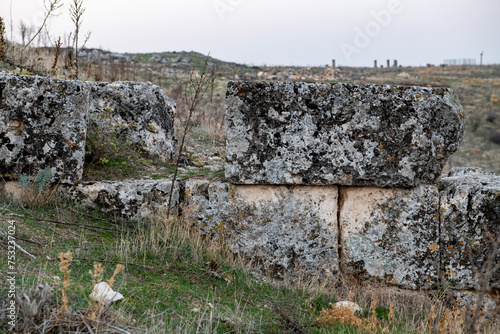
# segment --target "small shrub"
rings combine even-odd
[[[494,123],[498,117],[498,114],[494,112],[489,112],[486,117],[486,120],[491,123]]]
[[[19,320],[17,325],[20,332],[29,332],[31,324],[41,323],[42,321],[50,316],[52,309],[52,294],[50,285],[43,283],[25,292],[17,294],[16,298],[18,310],[18,318]]]
[[[496,144],[500,144],[500,131],[497,130],[493,132],[490,136],[489,140],[494,143]]]
[[[339,326],[343,327],[347,326],[365,333],[390,333],[390,329],[394,315],[394,306],[392,302],[389,308],[381,307],[377,307],[377,300],[373,295],[370,310],[370,314],[368,318],[362,318],[357,316],[352,310],[347,307],[338,307],[330,303],[330,308],[322,310],[319,317],[316,320],[317,325],[324,327],[332,327]]]
[[[50,185],[52,178],[52,174],[50,168],[47,167],[40,172],[37,176],[33,178],[23,174],[19,176],[18,183],[18,187],[21,191],[22,204],[36,205],[40,205],[47,204],[52,198],[56,187],[51,188]]]

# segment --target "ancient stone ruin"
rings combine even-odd
[[[50,169],[53,183],[72,185],[78,183],[82,177],[85,155],[86,134],[91,121],[99,124],[108,121],[135,144],[164,160],[170,159],[173,152],[173,120],[175,109],[175,103],[165,95],[161,89],[149,83],[131,83],[125,82],[101,83],[63,80],[31,76],[23,76],[0,73],[0,175],[5,178],[16,178],[23,174],[35,178],[43,169]]]
[[[268,82],[229,82],[227,92],[226,117],[226,178],[234,184],[257,184],[352,185],[391,187],[410,187],[425,183],[434,183],[440,175],[447,158],[456,151],[463,135],[464,117],[462,108],[455,94],[450,89],[369,85]]]
[[[229,82],[227,93],[226,116],[226,181],[191,180],[175,183],[173,198],[180,211],[198,232],[224,241],[233,252],[248,259],[276,277],[305,275],[335,282],[341,272],[369,281],[409,288],[432,288],[443,278],[455,289],[470,289],[477,286],[479,278],[473,269],[484,264],[497,234],[500,220],[500,177],[477,168],[455,168],[447,175],[441,174],[448,157],[457,150],[463,135],[464,115],[459,100],[450,89],[369,85],[262,82]],[[5,178],[50,167],[54,170],[54,181],[73,185],[80,179],[86,127],[90,121],[99,122],[93,110],[110,110],[116,122],[141,125],[126,131],[137,131],[137,142],[167,160],[173,152],[173,103],[152,85],[135,83],[98,84],[6,75],[0,75],[0,138],[1,142],[0,171]],[[118,182],[79,183],[71,188],[70,193],[88,205],[98,207],[117,219],[140,220],[166,206],[172,181],[126,180]]]

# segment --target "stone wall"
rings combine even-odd
[[[211,239],[226,243],[234,253],[261,267],[265,272],[279,278],[305,276],[336,282],[342,272],[367,282],[388,284],[413,289],[435,287],[444,278],[456,289],[470,289],[476,286],[481,273],[475,274],[469,261],[469,253],[480,270],[492,248],[492,241],[498,233],[500,218],[500,177],[480,169],[456,168],[439,179],[437,185],[423,185],[411,188],[354,187],[344,186],[300,186],[236,185],[221,181],[191,180],[179,183],[174,189],[174,205],[179,204],[180,211],[195,230]],[[166,208],[171,182],[167,181],[138,180],[134,181],[100,182],[78,185],[72,194],[92,207],[99,207],[114,218],[140,221],[161,208]],[[498,280],[500,276],[496,275],[491,280]]]
[[[303,275],[334,281],[343,273],[367,281],[390,284],[412,289],[434,287],[444,278],[457,290],[476,287],[481,273],[473,270],[468,254],[472,255],[474,265],[480,269],[484,264],[498,230],[500,219],[500,177],[479,169],[464,168],[454,169],[447,175],[440,175],[446,160],[458,147],[463,134],[464,118],[463,109],[451,90],[413,87],[368,86],[266,82],[229,82],[226,109],[226,174],[228,182],[188,181],[179,185],[180,212],[198,232],[227,244],[234,253],[242,256],[276,277]],[[157,206],[161,201],[128,191],[117,197],[117,191],[104,191],[101,185],[81,186],[80,194],[95,193],[96,187],[102,190],[93,202],[115,203],[115,207],[122,208],[132,201],[136,207]],[[126,218],[139,218],[135,211],[120,211]]]
[[[51,182],[69,185],[79,182],[82,178],[85,155],[87,130],[90,122],[102,123],[104,118],[109,118],[110,123],[133,143],[164,160],[170,159],[173,152],[173,119],[176,105],[159,88],[149,83],[118,82],[114,83],[101,83],[63,80],[31,76],[22,76],[0,73],[0,174],[5,179],[17,179],[21,174],[35,179],[43,170],[50,169]]]
[[[464,115],[458,99],[450,89],[368,85],[261,82],[229,82],[226,109],[226,182],[199,180],[176,182],[173,195],[175,214],[182,214],[198,232],[227,244],[231,250],[276,277],[313,277],[334,281],[343,273],[366,281],[390,284],[413,289],[434,287],[443,278],[455,289],[476,288],[500,231],[500,176],[475,168],[456,168],[447,175],[440,175],[447,159],[458,147],[463,135]],[[126,124],[123,133],[161,159],[168,159],[173,151],[173,117],[175,105],[156,86],[140,83],[92,83],[0,74],[0,172],[4,178],[14,178],[22,174],[34,177],[43,169],[50,168],[53,182],[73,185],[80,182],[83,167],[86,133],[89,122],[101,123],[100,113],[108,113],[113,123]],[[117,182],[99,182],[75,185],[70,191],[73,196],[90,206],[97,207],[117,219],[141,220],[167,206],[172,181],[130,180]],[[497,271],[490,280],[500,279]],[[488,262],[498,263],[499,256]]]

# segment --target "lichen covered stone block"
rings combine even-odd
[[[174,129],[174,116],[176,105],[160,88],[150,83],[136,82],[115,82],[111,83],[91,83],[92,94],[91,109],[91,120],[100,127],[111,128],[132,143],[165,161],[171,159],[174,149],[173,135]]]
[[[226,144],[226,178],[234,184],[255,184],[356,185],[390,187],[410,187],[425,183],[433,183],[439,177],[448,157],[456,151],[463,136],[464,112],[456,95],[448,88],[436,88],[366,85],[287,82],[228,82],[225,116]]]
[[[129,180],[127,181],[105,182],[94,182],[79,184],[70,191],[75,199],[79,200],[90,207],[98,208],[107,214],[118,220],[125,219],[138,221],[146,219],[154,214],[159,213],[167,208],[172,181],[150,180]],[[175,213],[178,207],[180,195],[179,189],[179,185],[175,183],[172,199],[172,213]]]
[[[264,271],[276,277],[290,276],[295,277],[302,275],[334,281],[338,272],[338,242],[337,205],[338,191],[336,186],[303,187],[246,185],[236,186],[226,183],[195,180],[186,182],[186,194],[183,212],[200,233],[222,240],[237,254],[260,266]]]
[[[366,280],[398,285],[409,288],[428,288],[438,281],[439,269],[439,223],[438,214],[439,200],[437,187],[431,186],[421,186],[411,189],[391,189],[372,187],[341,187],[340,231],[342,248],[342,267],[344,272]]]
[[[90,90],[88,84],[80,81],[72,81],[30,76],[22,76],[0,73],[0,175],[6,178],[16,178],[22,175],[35,178],[44,170],[50,169],[52,183],[73,184],[82,178],[84,164],[88,112],[90,97]]]
[[[453,168],[448,175],[439,180],[440,198],[441,242],[441,255],[444,278],[451,283],[454,288],[461,289],[476,288],[480,278],[485,276],[482,270],[488,256],[492,252],[494,244],[499,233],[500,217],[500,176],[478,168]],[[470,258],[480,271],[479,277],[474,274]],[[492,277],[492,281],[500,282],[500,272],[496,271]],[[491,264],[496,265],[500,259],[498,255]]]

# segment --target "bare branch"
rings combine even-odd
[[[24,249],[18,244],[14,241],[10,241],[8,242],[13,242],[15,247],[25,254],[32,258],[32,259],[36,259],[36,256],[35,256],[28,252]],[[0,231],[1,235],[8,236],[8,234],[0,228]]]
[[[36,33],[29,41],[24,47],[25,50],[40,33],[43,29],[47,22],[50,17],[56,16],[60,15],[55,13],[57,10],[63,6],[62,0],[48,0],[48,3],[44,0],[44,5],[46,10],[44,18],[42,23],[40,27]]]
[[[83,22],[82,17],[86,9],[83,6],[83,0],[73,0],[71,4],[70,11],[70,16],[75,26],[73,38],[74,57],[73,64],[75,71],[75,79],[79,79],[79,69],[78,65],[79,47],[79,37],[81,26]],[[82,48],[86,43],[90,37],[90,31],[86,36]]]

